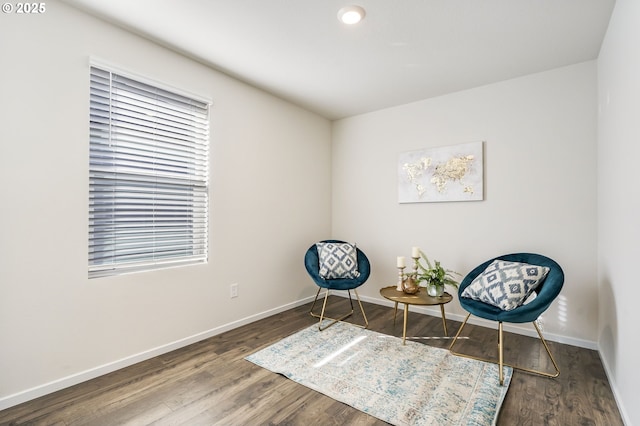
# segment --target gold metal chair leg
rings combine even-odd
[[[550,377],[554,378],[559,376],[560,372],[559,368],[556,362],[556,361],[551,353],[546,341],[542,335],[541,331],[538,326],[536,322],[534,320],[533,324],[537,332],[539,337],[542,342],[549,357],[553,365],[555,370],[555,374],[545,374],[549,377]],[[543,373],[539,373],[537,374],[541,374]]]
[[[469,313],[461,325],[453,339],[449,347],[449,350],[452,354],[460,356],[466,356],[463,354],[461,354],[453,351],[453,348],[458,338],[467,322],[471,315],[470,313]],[[467,356],[465,357],[469,357],[471,356]]]
[[[313,313],[317,300],[321,290],[321,287],[318,287],[318,291],[317,292],[310,310],[310,314],[314,317],[318,318],[318,315]]]
[[[503,357],[503,348],[504,344],[503,339],[503,326],[502,322],[499,322],[498,327],[498,360],[500,385],[504,384],[503,366],[508,366],[518,370],[527,372],[550,378],[558,377],[560,373],[558,366],[550,350],[546,341],[543,337],[539,328],[535,322],[532,322],[544,347],[554,367],[554,373],[550,373],[505,363]],[[461,325],[449,348],[451,354],[477,360],[494,363],[497,362],[493,359],[483,358],[465,354],[454,351],[453,348],[463,329],[471,315],[470,312]]]
[[[367,328],[368,328],[368,320],[367,318],[360,299],[356,289],[353,290],[355,294],[365,323],[365,325],[360,327]]]
[[[351,311],[344,315],[338,318],[325,317],[325,312],[328,298],[330,291],[327,289],[325,294],[321,312],[320,315],[313,312],[321,290],[319,287],[310,310],[310,315],[315,318],[319,318],[319,322],[318,327],[321,332],[337,322],[342,321],[351,316],[354,312],[354,308],[350,290],[348,290],[349,299],[351,307]],[[364,319],[365,325],[353,324],[359,327],[366,328],[368,327],[368,321],[361,302],[358,294],[356,289],[354,289],[358,304],[362,313]],[[332,321],[323,328],[322,323],[325,318]]]
[[[499,368],[499,382],[502,387],[504,385],[503,360],[503,323],[499,321],[498,330],[498,346]]]

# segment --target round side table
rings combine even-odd
[[[440,305],[442,319],[443,323],[444,333],[448,338],[444,305],[452,300],[452,296],[446,292],[441,296],[437,297],[429,296],[426,291],[427,290],[422,288],[416,294],[407,294],[396,289],[396,286],[390,286],[380,289],[380,294],[387,299],[392,301],[395,303],[394,312],[394,324],[395,324],[397,313],[398,303],[404,303],[403,343],[405,345],[406,337],[406,333],[409,305],[427,305],[431,306],[436,305]]]

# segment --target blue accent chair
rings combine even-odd
[[[321,331],[325,329],[339,321],[342,321],[351,316],[354,312],[353,300],[351,296],[351,290],[353,290],[364,319],[365,325],[357,325],[364,328],[368,328],[368,321],[356,289],[363,284],[369,278],[371,270],[370,263],[366,254],[356,247],[357,255],[358,272],[361,274],[356,278],[350,279],[343,278],[337,279],[326,279],[321,276],[319,272],[320,267],[319,262],[319,257],[316,245],[314,243],[307,251],[304,258],[305,267],[308,273],[318,288],[314,301],[311,307],[310,314],[314,317],[319,319],[319,328]],[[331,290],[347,290],[351,307],[351,311],[337,318],[324,317],[327,303],[327,299]],[[320,293],[322,289],[326,290],[320,315],[313,312]],[[344,241],[338,240],[324,240],[320,242],[344,243]],[[323,319],[333,320],[328,324],[323,326]]]
[[[564,273],[561,267],[553,260],[540,254],[524,253],[514,253],[500,256],[486,261],[469,272],[459,286],[458,293],[460,305],[469,313],[460,327],[449,348],[452,354],[495,363],[495,360],[483,359],[455,352],[453,348],[469,318],[472,314],[481,318],[498,322],[498,353],[499,375],[500,384],[503,385],[504,381],[503,365],[511,366],[512,368],[549,377],[557,377],[560,373],[557,363],[553,357],[536,321],[541,314],[546,310],[559,294],[563,286],[564,280]],[[461,296],[463,291],[471,284],[473,280],[485,270],[489,264],[497,259],[548,267],[549,271],[543,282],[534,290],[536,297],[528,303],[521,305],[510,311],[506,311],[489,304]],[[555,369],[554,374],[504,363],[503,356],[503,322],[512,323],[521,323],[532,322],[543,345]]]

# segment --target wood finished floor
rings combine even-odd
[[[245,356],[316,322],[308,313],[309,305],[305,305],[83,383],[0,412],[0,424],[59,425],[371,425],[382,425],[386,423],[244,360]],[[561,375],[554,380],[516,371],[498,418],[498,425],[605,425],[610,426],[623,425],[597,351],[549,342],[550,347],[560,367]],[[505,360],[525,364],[534,368],[549,368],[544,350],[536,339],[506,333],[505,338]],[[415,341],[447,349],[449,341],[444,339],[424,339],[428,336],[443,336],[441,318],[410,312],[407,336],[423,337]],[[467,325],[463,334],[470,338],[456,347],[459,351],[481,356],[494,356],[497,341],[496,330]],[[393,308],[364,303],[371,330],[401,337],[401,311],[395,327],[392,320]],[[346,308],[348,301],[333,295],[330,299],[334,308]],[[447,320],[450,335],[458,330],[459,322]],[[362,320],[356,314],[351,321]]]

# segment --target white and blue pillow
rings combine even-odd
[[[316,243],[319,260],[319,273],[322,278],[327,279],[351,279],[359,277],[356,246],[349,243],[325,242],[321,243]]]
[[[523,263],[500,260],[494,260],[484,271],[475,278],[469,286],[465,288],[461,296],[489,304],[506,311],[512,310],[521,305],[545,278],[549,271],[548,267],[527,264]]]

